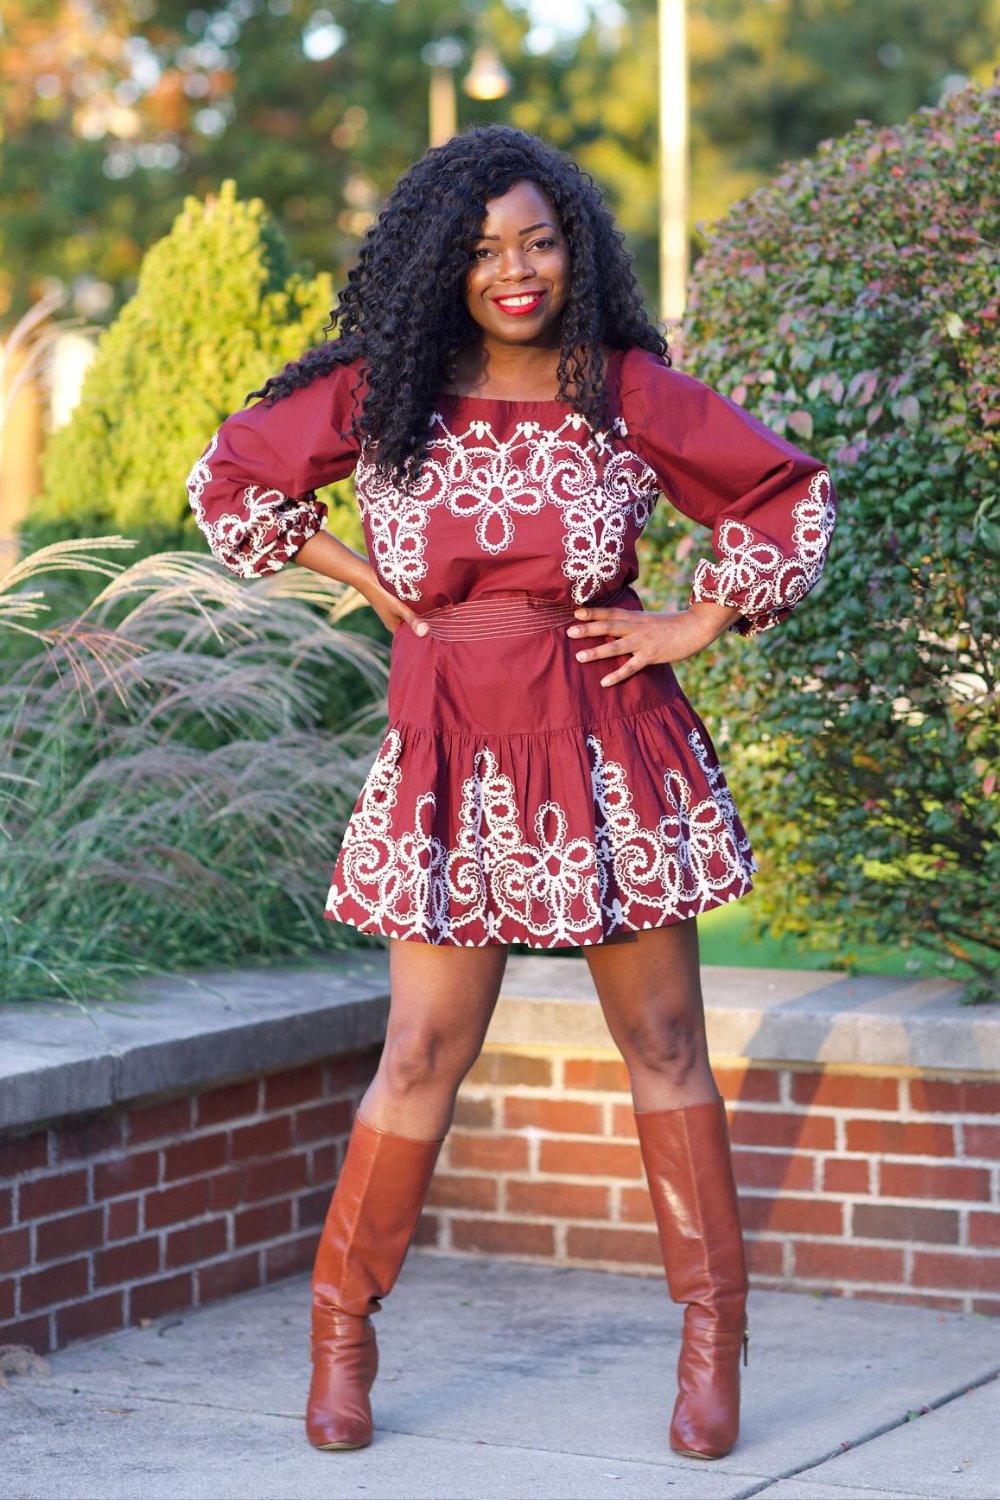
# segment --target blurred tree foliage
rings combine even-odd
[[[502,117],[548,136],[575,153],[606,188],[630,238],[651,306],[656,280],[656,0],[620,0],[622,24],[614,29],[595,14],[578,40],[539,51],[524,4],[494,0],[241,0],[201,8],[155,0],[6,0],[0,37],[3,124],[0,149],[0,321],[10,323],[52,278],[72,285],[77,310],[105,323],[134,290],[144,249],[167,232],[188,193],[203,198],[231,176],[243,198],[261,196],[287,235],[295,262],[343,276],[359,236],[389,186],[426,145],[428,68],[421,54],[427,41],[452,34],[470,50],[478,28],[494,38],[516,83],[509,99],[486,105],[459,95],[462,122]],[[692,64],[693,222],[717,217],[788,158],[802,155],[862,117],[887,124],[936,99],[951,75],[966,73],[986,82],[1000,39],[1000,0],[879,0],[689,0]]]

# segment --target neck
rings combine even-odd
[[[529,344],[507,344],[484,336],[479,345],[466,351],[458,360],[458,369],[463,382],[473,389],[483,386],[515,392],[525,388],[555,386],[559,355],[559,345]]]

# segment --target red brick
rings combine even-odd
[[[503,1106],[503,1129],[514,1130],[533,1127],[555,1134],[575,1134],[598,1135],[603,1131],[603,1107],[599,1104],[573,1100],[507,1096]]]
[[[540,1169],[542,1173],[552,1173],[588,1177],[638,1178],[644,1175],[638,1147],[628,1143],[608,1142],[583,1142],[543,1139],[540,1144]]]
[[[163,1172],[162,1179],[164,1183],[187,1177],[201,1176],[222,1166],[227,1160],[227,1139],[224,1131],[209,1135],[191,1137],[165,1149],[163,1156]]]
[[[144,1221],[147,1229],[154,1229],[194,1218],[204,1213],[208,1209],[209,1195],[207,1179],[196,1179],[167,1188],[149,1192],[144,1199]]]
[[[327,1094],[333,1095],[359,1088],[366,1088],[374,1076],[378,1066],[380,1047],[378,1046],[353,1055],[338,1058],[327,1064]]]
[[[816,1072],[793,1072],[791,1076],[791,1097],[797,1105],[827,1109],[899,1111],[899,1084],[897,1078],[851,1074],[832,1074]]]
[[[512,1179],[507,1182],[506,1197],[506,1209],[508,1213],[558,1219],[609,1219],[609,1189],[605,1186],[564,1182],[543,1182]]]
[[[128,1117],[128,1138],[131,1144],[141,1144],[164,1138],[174,1138],[188,1134],[191,1128],[192,1102],[190,1096],[165,1102],[142,1109],[131,1111]]]
[[[441,1229],[441,1221],[437,1216],[424,1212],[420,1218],[413,1239],[413,1244],[420,1246],[435,1246],[439,1244]]]
[[[291,1200],[280,1200],[244,1210],[234,1216],[235,1244],[237,1248],[264,1241],[272,1240],[289,1233],[292,1227]]]
[[[16,1282],[15,1278],[9,1276],[0,1281],[0,1325],[14,1317]]]
[[[12,1221],[13,1208],[12,1199],[12,1192],[8,1189],[0,1189],[0,1228],[7,1227]]]
[[[883,1155],[911,1155],[953,1157],[955,1148],[955,1134],[953,1125],[937,1123],[866,1119],[847,1121],[847,1151]]]
[[[637,1129],[634,1110],[632,1105],[614,1104],[611,1111],[611,1133],[614,1137],[629,1140],[637,1140]]]
[[[260,1257],[258,1251],[253,1251],[198,1269],[199,1296],[202,1302],[225,1297],[260,1286]]]
[[[271,1281],[311,1269],[315,1258],[317,1243],[315,1234],[308,1234],[267,1248],[264,1253],[265,1262],[264,1271],[264,1281]]]
[[[192,1273],[187,1272],[137,1286],[131,1288],[129,1302],[129,1314],[132,1321],[154,1320],[171,1312],[185,1309],[193,1305],[194,1291]]]
[[[841,1203],[814,1197],[806,1198],[745,1196],[740,1199],[741,1220],[746,1231],[810,1234],[840,1237],[844,1231],[844,1208]]]
[[[48,1131],[39,1131],[28,1135],[4,1137],[0,1141],[0,1177],[11,1178],[48,1166]]]
[[[991,1160],[1000,1159],[1000,1126],[976,1125],[967,1124],[964,1128],[964,1137],[965,1157],[970,1158],[983,1158]]]
[[[52,1131],[52,1160],[60,1162],[85,1159],[108,1152],[120,1150],[122,1144],[123,1122],[121,1115],[98,1115],[67,1123]]]
[[[976,1201],[990,1201],[990,1177],[988,1169],[952,1165],[944,1166],[916,1163],[883,1162],[880,1166],[880,1184],[882,1197],[929,1198],[940,1200]]]
[[[957,1212],[906,1205],[872,1203],[855,1206],[853,1214],[853,1236],[864,1239],[881,1239],[948,1244],[957,1244],[959,1236],[959,1221]]]
[[[354,1111],[351,1100],[342,1099],[320,1103],[296,1111],[294,1118],[294,1137],[297,1144],[309,1143],[348,1133],[352,1124]]]
[[[28,1318],[20,1318],[15,1321],[7,1321],[0,1323],[0,1342],[25,1345],[38,1354],[45,1354],[51,1351],[54,1346],[50,1329],[50,1316],[46,1313]]]
[[[495,1126],[496,1102],[493,1097],[473,1098],[459,1093],[456,1101],[453,1120],[454,1126],[458,1127],[491,1129]]]
[[[286,1196],[306,1185],[307,1175],[306,1171],[307,1161],[305,1155],[300,1154],[267,1160],[252,1162],[246,1167],[244,1198],[246,1202],[255,1202],[269,1197]]]
[[[863,1281],[898,1283],[903,1281],[904,1250],[864,1246],[848,1243],[799,1242],[794,1243],[794,1264],[797,1277],[840,1282]]]
[[[331,1189],[337,1178],[343,1158],[344,1148],[341,1144],[332,1143],[325,1146],[313,1148],[309,1155],[309,1161],[307,1179],[310,1183],[322,1185]]]
[[[550,1088],[553,1082],[552,1062],[550,1058],[502,1052],[487,1052],[480,1055],[467,1076],[469,1084],[491,1084],[499,1086],[511,1085]]]
[[[22,1181],[19,1188],[18,1207],[20,1222],[45,1217],[83,1206],[88,1200],[86,1169],[81,1168],[57,1175],[53,1175]]]
[[[439,1173],[432,1179],[426,1202],[433,1207],[450,1207],[492,1212],[497,1209],[497,1182],[495,1178],[468,1174],[456,1175]]]
[[[859,1301],[872,1301],[902,1305],[909,1305],[940,1309],[954,1312],[963,1310],[963,1298],[959,1295],[934,1295],[884,1290],[880,1291],[858,1290],[853,1292],[853,1299]]]
[[[783,1277],[783,1243],[778,1241],[765,1241],[750,1237],[745,1241],[745,1246],[748,1274],[754,1276]]]
[[[554,1228],[549,1225],[511,1220],[490,1220],[454,1219],[451,1226],[452,1244],[459,1251],[477,1251],[493,1254],[551,1256],[554,1252]]]
[[[106,1240],[115,1241],[133,1237],[137,1234],[139,1225],[139,1198],[127,1198],[110,1202],[106,1207]]]
[[[814,1185],[815,1157],[807,1155],[737,1149],[733,1153],[733,1165],[735,1177],[738,1185],[753,1188],[782,1188],[789,1191],[811,1191]]]
[[[650,1224],[654,1223],[654,1216],[651,1198],[647,1187],[622,1187],[620,1195],[619,1217],[624,1222]]]
[[[292,1144],[290,1115],[284,1115],[263,1120],[255,1124],[236,1129],[232,1132],[231,1153],[233,1161],[272,1156],[289,1148]]]
[[[26,1314],[46,1309],[56,1303],[75,1300],[85,1295],[88,1289],[88,1257],[81,1256],[21,1277],[21,1312]]]
[[[975,1247],[1000,1249],[1000,1212],[974,1212],[969,1213],[969,1244]]]
[[[130,1241],[99,1252],[94,1256],[95,1286],[100,1287],[136,1281],[154,1275],[160,1268],[160,1246],[158,1236],[149,1236],[142,1239]]]
[[[448,1139],[446,1149],[450,1167],[487,1171],[525,1171],[528,1166],[529,1145],[526,1138],[513,1136],[482,1136],[452,1131]]]
[[[1000,1115],[1000,1082],[981,1080],[938,1080],[926,1078],[914,1078],[910,1083],[910,1102],[912,1111],[933,1113],[940,1112],[966,1116],[972,1114]]]
[[[95,1247],[103,1242],[103,1209],[99,1206],[37,1223],[35,1233],[35,1259],[40,1263],[66,1257]]]
[[[972,1311],[981,1315],[994,1317],[1000,1315],[1000,1300],[994,1299],[974,1298],[972,1301]]]
[[[738,1109],[729,1123],[732,1142],[741,1145],[782,1147],[791,1150],[832,1150],[835,1143],[835,1123],[832,1117]]]
[[[774,1069],[753,1067],[723,1068],[716,1067],[713,1071],[717,1086],[724,1099],[731,1102],[747,1102],[778,1103],[780,1099],[780,1076]]]
[[[950,1287],[973,1291],[990,1292],[1000,1291],[1000,1256],[991,1256],[981,1253],[968,1253],[949,1254],[942,1252],[914,1251],[911,1283],[916,1287]]]
[[[209,1176],[205,1179],[208,1187],[209,1197],[208,1206],[211,1213],[227,1212],[242,1201],[244,1181],[244,1171],[240,1168],[232,1168]]]
[[[30,1244],[30,1233],[28,1227],[24,1226],[0,1232],[0,1275],[7,1276],[29,1264],[31,1259]]]
[[[578,1260],[661,1265],[662,1261],[657,1234],[637,1229],[593,1228],[571,1225],[567,1234],[567,1257]]]
[[[227,1248],[227,1234],[225,1221],[221,1219],[212,1219],[171,1232],[167,1237],[164,1259],[164,1269],[171,1270],[224,1254]]]
[[[160,1151],[153,1150],[121,1157],[106,1163],[94,1164],[94,1197],[97,1201],[143,1190],[156,1185],[159,1180],[160,1162]]]
[[[322,1098],[324,1094],[324,1071],[322,1065],[310,1065],[270,1075],[264,1081],[264,1108],[267,1113],[289,1109],[312,1100]]]
[[[322,1226],[330,1204],[331,1192],[325,1188],[303,1194],[298,1197],[297,1222],[301,1229]]]
[[[259,1079],[251,1079],[246,1081],[229,1084],[217,1089],[208,1090],[195,1097],[195,1118],[197,1127],[216,1125],[254,1115],[258,1112],[261,1084]]]
[[[119,1329],[124,1326],[124,1293],[115,1290],[60,1309],[56,1313],[57,1340],[60,1347],[75,1340],[93,1337]]]
[[[866,1195],[870,1193],[871,1172],[869,1160],[830,1158],[825,1161],[822,1169],[823,1191],[856,1195]]]
[[[630,1077],[625,1063],[619,1060],[584,1058],[568,1058],[564,1065],[564,1085],[566,1089],[631,1093]]]

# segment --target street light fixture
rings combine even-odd
[[[463,89],[469,97],[479,100],[495,100],[505,97],[513,86],[512,76],[504,66],[495,48],[486,42],[477,47],[472,59],[469,72],[463,82]]]
[[[429,136],[431,146],[440,145],[457,131],[457,98],[454,74],[465,55],[461,40],[451,35],[429,42],[422,50],[422,58],[430,66],[429,112]],[[495,100],[505,97],[513,87],[513,80],[492,44],[482,43],[475,49],[468,73],[463,81],[463,90],[469,97],[479,100]]]

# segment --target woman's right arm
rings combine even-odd
[[[292,561],[361,591],[391,632],[402,618],[414,624],[416,615],[382,587],[369,560],[322,528],[328,510],[315,491],[354,472],[360,448],[350,428],[359,368],[357,361],[339,366],[269,405],[264,400],[230,415],[217,430],[187,476],[187,491],[195,519],[214,556],[231,572],[245,579],[277,571]]]

